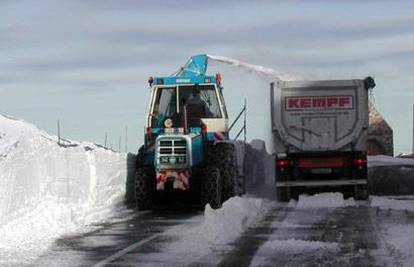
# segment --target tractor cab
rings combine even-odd
[[[207,134],[207,138],[213,140],[220,137],[224,138],[228,125],[228,118],[222,94],[222,87],[217,81],[218,74],[216,77],[212,76],[207,76],[201,84],[199,79],[186,78],[188,79],[179,78],[173,79],[169,78],[154,78],[151,87],[152,92],[149,110],[147,120],[147,129],[156,134],[180,133],[203,132]]]

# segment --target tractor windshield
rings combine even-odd
[[[173,122],[174,127],[183,126],[183,115],[184,105],[187,105],[187,113],[190,118],[195,118],[195,121],[199,122],[201,118],[222,118],[222,114],[215,86],[213,85],[179,85],[181,86],[169,87],[161,87],[157,88],[154,105],[151,114],[151,123],[152,127],[159,127],[163,129],[166,119],[170,118]],[[200,123],[190,123],[190,125],[197,125]],[[178,108],[177,105],[177,99],[179,99]]]
[[[198,104],[204,107],[202,113],[201,118],[221,118],[222,116],[220,109],[220,105],[219,104],[215,86],[211,85],[184,85],[179,87],[179,92],[180,106],[183,103],[187,103],[188,105],[193,104]],[[188,111],[191,112],[191,110]]]
[[[152,117],[152,123],[153,127],[163,127],[163,123],[166,118],[173,117],[177,112],[177,105],[176,103],[177,97],[176,87],[169,87],[165,88],[158,88],[157,90],[155,102],[153,110],[151,115]]]

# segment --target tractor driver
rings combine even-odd
[[[190,97],[187,102],[187,106],[189,107],[188,112],[191,115],[201,118],[206,118],[210,117],[211,112],[210,112],[209,108],[204,100],[203,101],[200,95],[201,92],[198,86],[196,85],[192,91],[192,95]]]
[[[200,94],[201,92],[198,86],[196,85],[192,91],[192,93],[188,100],[186,104],[187,109],[188,123],[190,127],[201,127],[202,123],[201,118],[209,118],[211,113],[211,112],[205,101],[201,98]]]

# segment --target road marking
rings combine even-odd
[[[156,234],[152,236],[135,243],[121,250],[116,253],[93,265],[95,267],[102,267],[108,264],[130,252],[134,250],[138,247],[148,242],[149,242],[158,237],[162,235],[160,234]]]

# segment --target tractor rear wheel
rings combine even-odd
[[[145,153],[144,146],[141,146],[138,151],[137,155],[135,156],[135,160],[133,164],[132,162],[130,167],[130,162],[128,159],[128,169],[126,183],[126,191],[125,198],[127,205],[131,206],[135,205],[135,178],[136,170],[140,167],[144,166],[144,161]]]
[[[150,169],[145,167],[137,167],[135,175],[134,197],[135,203],[135,207],[139,210],[148,210],[152,208],[153,198],[153,192],[151,184],[151,178],[152,180],[151,173],[152,173]]]
[[[242,192],[243,185],[238,184],[237,179],[238,181],[237,156],[236,158],[235,148],[234,144],[222,142],[223,143],[217,143],[211,148],[211,152],[209,158],[210,164],[218,167],[222,181],[223,197],[223,202],[232,197]],[[237,188],[240,187],[240,190]]]
[[[220,178],[220,172],[218,168],[211,166],[207,166],[204,170],[204,177],[202,181],[201,188],[201,197],[204,203],[209,204],[213,209],[217,209],[221,207],[222,201],[222,183]]]

